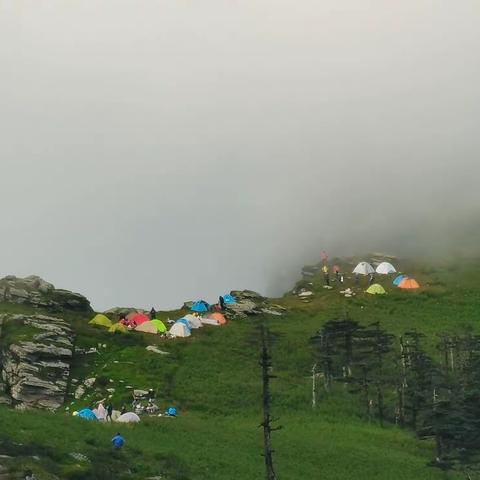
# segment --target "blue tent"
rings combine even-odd
[[[193,304],[191,310],[195,312],[203,313],[204,312],[208,312],[209,308],[209,307],[208,303],[202,300],[203,301],[198,301]]]
[[[87,408],[88,409],[84,409],[78,412],[78,417],[82,418],[86,420],[96,421],[98,420],[95,414],[92,410]]]
[[[223,297],[226,305],[231,305],[236,304],[236,300],[235,297],[230,294],[228,294]]]
[[[393,284],[398,287],[402,281],[406,278],[408,278],[407,275],[405,275],[401,274],[403,275],[399,275],[393,280]]]
[[[185,325],[190,331],[192,327],[190,323],[187,318],[182,318],[176,321],[178,322],[175,323],[181,323]]]
[[[166,412],[167,415],[169,416],[176,417],[177,415],[177,409],[174,407],[170,407]]]

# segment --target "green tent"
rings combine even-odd
[[[112,323],[110,319],[106,316],[102,314],[97,314],[88,324],[102,326],[108,328],[112,326]]]
[[[386,294],[386,292],[382,285],[378,284],[372,284],[366,291],[367,293],[375,295],[381,295]]]
[[[158,319],[155,319],[150,322],[153,324],[157,327],[159,333],[166,333],[167,330],[166,327],[162,321]]]
[[[128,328],[124,325],[119,322],[114,324],[109,328],[109,332],[113,333],[117,332],[124,333],[128,333]]]

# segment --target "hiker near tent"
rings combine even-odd
[[[152,309],[150,311],[150,319],[153,320],[156,318],[156,311],[153,306]]]
[[[118,433],[112,438],[112,444],[114,449],[119,450],[125,445],[125,439],[120,435],[122,434]]]
[[[108,421],[112,422],[113,421],[112,419],[113,407],[111,403],[109,403],[106,410],[106,419],[107,423]]]
[[[337,281],[339,280],[340,272],[339,268],[340,267],[336,266],[334,268],[334,273]]]
[[[149,389],[148,394],[148,403],[151,404],[154,402],[155,398],[155,393],[153,389]]]
[[[355,273],[355,285],[358,286],[359,286],[359,284],[360,278],[358,273]]]
[[[225,308],[225,301],[223,296],[219,296],[219,302],[220,308],[223,312]]]
[[[122,415],[128,412],[126,405],[123,405],[121,409],[121,415]]]
[[[107,411],[104,406],[103,403],[104,402],[99,402],[96,412],[97,418],[101,421],[106,421],[107,417]]]
[[[375,277],[373,273],[372,272],[369,276],[369,284],[370,286],[373,285],[374,281],[375,281]]]

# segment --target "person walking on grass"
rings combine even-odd
[[[121,450],[125,444],[125,439],[120,435],[122,434],[118,433],[112,438],[112,445],[115,450]]]

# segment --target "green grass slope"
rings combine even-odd
[[[113,403],[118,408],[131,400],[131,388],[155,388],[161,408],[176,405],[181,415],[177,419],[159,418],[146,419],[139,425],[119,428],[127,439],[127,448],[119,455],[112,455],[109,442],[119,426],[92,424],[72,417],[66,412],[17,412],[0,407],[0,453],[18,455],[17,470],[29,465],[38,472],[39,478],[140,479],[162,474],[166,479],[248,480],[263,477],[260,368],[256,324],[259,318],[235,321],[222,328],[204,327],[188,339],[166,340],[151,335],[115,334],[88,325],[88,319],[78,315],[68,315],[77,332],[77,346],[83,348],[100,345],[99,354],[76,356],[71,378],[97,377],[97,381],[81,401],[68,400],[70,410],[90,406],[113,388]],[[378,277],[389,293],[383,297],[365,295],[360,289],[356,297],[347,299],[336,289],[324,290],[321,275],[307,278],[315,294],[310,303],[304,303],[290,293],[277,301],[289,308],[288,315],[268,318],[274,338],[272,349],[275,379],[272,383],[273,411],[283,428],[274,434],[275,462],[279,478],[290,479],[451,479],[464,477],[454,473],[445,473],[429,465],[435,455],[432,442],[417,440],[411,432],[392,426],[381,427],[364,419],[356,398],[343,391],[328,394],[320,390],[317,409],[312,412],[310,371],[313,363],[310,339],[326,321],[340,317],[348,310],[349,317],[366,325],[378,320],[386,330],[398,334],[414,329],[424,333],[433,353],[438,334],[444,332],[478,332],[480,328],[480,261],[432,265],[402,262],[402,269],[415,276],[424,287],[418,292],[404,292],[394,288],[386,277]],[[169,355],[161,355],[146,351],[146,345],[156,345]],[[78,462],[71,453],[85,454],[91,462]],[[176,318],[181,312],[163,312],[160,317]]]

